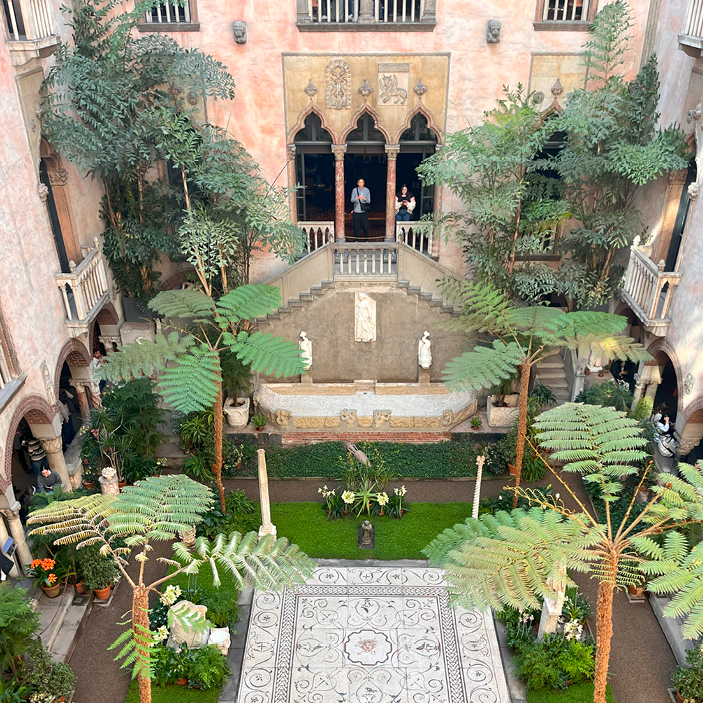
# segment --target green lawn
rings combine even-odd
[[[349,517],[328,521],[320,503],[275,503],[271,505],[272,518],[279,536],[284,536],[297,545],[310,556],[316,558],[365,559],[373,558],[382,560],[415,559],[425,558],[420,551],[443,530],[465,520],[471,513],[471,503],[410,503],[409,511],[399,520],[382,517],[371,518],[375,529],[375,548],[371,550],[357,549],[358,528],[365,518]]]
[[[216,689],[205,690],[190,689],[184,686],[172,685],[168,685],[164,687],[158,686],[152,686],[152,703],[217,703],[219,697],[220,691]],[[124,703],[139,703],[139,690],[138,683],[135,679],[131,684],[126,698]]]
[[[589,681],[573,685],[564,691],[534,691],[528,692],[527,697],[528,703],[592,703],[594,694],[594,685]],[[609,685],[606,694],[606,699],[608,703],[616,703]]]

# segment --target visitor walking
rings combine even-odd
[[[360,234],[363,229],[364,239],[369,239],[368,214],[370,210],[371,197],[369,189],[365,187],[365,181],[361,177],[357,182],[357,187],[352,190],[351,197],[351,201],[353,205],[352,213],[354,229],[354,236],[357,241],[360,237]]]

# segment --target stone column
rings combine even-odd
[[[641,378],[640,374],[636,374],[636,381],[634,389],[632,407],[634,409],[642,398],[645,388],[645,382]]]
[[[102,407],[101,400],[101,396],[99,384],[99,379],[89,381],[88,388],[90,393],[90,397],[93,408],[98,409]]]
[[[397,157],[400,147],[399,145],[386,145],[385,150],[387,158],[387,177],[386,200],[386,224],[385,241],[396,241],[395,230],[395,201],[397,170]]]
[[[373,0],[360,0],[359,5],[359,23],[374,23],[375,19],[374,20]]]
[[[480,494],[482,477],[482,472],[485,461],[485,456],[479,456],[476,458],[477,468],[477,473],[475,489],[472,510],[472,518],[477,519],[479,518],[479,512]]]
[[[21,565],[29,565],[33,559],[31,552],[27,543],[24,530],[19,515],[20,504],[16,501],[12,507],[8,510],[0,510],[7,520],[11,535],[17,545],[17,554]]]
[[[270,503],[265,455],[265,449],[257,449],[258,459],[258,472],[262,518],[262,524],[259,530],[259,537],[266,535],[270,535],[277,536],[276,528],[271,521]]]
[[[645,392],[645,397],[651,398],[654,403],[657,390],[661,382],[661,378],[651,381],[647,386]]]
[[[425,23],[436,23],[436,0],[425,0],[424,11],[422,16],[421,21]]]
[[[2,547],[7,541],[9,537],[9,534],[5,525],[2,515],[0,515],[0,547]],[[16,565],[10,570],[10,577],[17,578],[20,574]],[[14,561],[14,557],[10,558]]]
[[[344,183],[344,157],[347,149],[347,145],[332,145],[332,150],[335,157],[335,240],[341,242],[345,242],[345,205],[346,201]]]
[[[83,383],[71,378],[68,383],[75,389],[78,404],[83,420],[89,420],[90,416],[90,410],[85,387]]]
[[[288,174],[289,188],[291,193],[290,200],[290,213],[291,221],[296,225],[298,221],[297,212],[297,202],[298,196],[296,187],[297,183],[296,168],[296,144],[287,144],[288,155],[287,166]]]
[[[66,465],[62,449],[62,436],[57,436],[49,439],[41,439],[41,444],[46,454],[50,468],[54,470],[61,477],[63,490],[67,492],[73,491]]]

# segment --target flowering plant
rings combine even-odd
[[[386,492],[382,492],[377,494],[377,501],[379,505],[379,506],[383,507],[384,506],[389,502],[389,498]]]
[[[356,494],[351,491],[347,490],[342,493],[342,499],[344,503],[348,505],[352,504],[355,500]]]
[[[181,588],[177,585],[169,585],[164,591],[161,596],[161,601],[168,605],[173,605],[181,594],[182,593]]]
[[[58,584],[60,574],[56,573],[60,570],[56,568],[56,562],[52,559],[46,558],[44,559],[35,559],[30,565],[28,575],[35,579],[35,584],[43,587],[52,588]]]

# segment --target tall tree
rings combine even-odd
[[[212,258],[196,247],[194,252],[200,252],[201,264],[197,269],[203,273],[202,284],[206,292],[193,289],[166,291],[160,293],[149,302],[149,307],[167,318],[180,318],[185,324],[166,335],[158,333],[154,342],[143,340],[123,346],[106,356],[102,372],[107,379],[115,380],[160,372],[159,388],[166,401],[176,409],[186,413],[213,408],[214,413],[215,457],[212,469],[217,481],[222,512],[226,513],[222,480],[223,402],[221,352],[229,352],[254,371],[281,376],[301,374],[305,367],[296,343],[251,330],[251,321],[281,307],[280,291],[274,287],[259,285],[246,285],[230,290],[216,300],[211,297],[212,289],[211,278],[218,273],[217,263],[220,257],[217,248]]]
[[[569,508],[556,496],[546,496],[540,491],[515,487],[515,494],[528,500],[534,508],[481,516],[444,531],[424,551],[432,563],[443,566],[457,601],[465,607],[540,608],[543,597],[555,598],[555,588],[573,585],[567,570],[587,572],[598,581],[596,662],[594,703],[604,703],[613,626],[612,615],[614,589],[641,582],[643,573],[664,573],[658,590],[671,591],[679,585],[688,586],[684,611],[692,613],[700,630],[703,595],[693,572],[701,567],[686,557],[679,538],[666,537],[678,543],[661,548],[650,539],[666,531],[703,521],[703,466],[679,465],[682,478],[666,475],[653,489],[654,496],[635,517],[633,510],[638,490],[643,485],[652,465],[642,470],[640,480],[619,524],[613,521],[612,507],[622,489],[622,482],[641,471],[638,466],[647,459],[646,441],[637,422],[614,409],[587,405],[568,404],[540,414],[535,423],[539,445],[552,450],[552,459],[565,462],[563,469],[555,472],[543,458],[546,467],[577,507]],[[580,500],[565,478],[568,473],[580,474],[584,481],[599,488],[604,505],[604,521]]]
[[[565,313],[559,309],[537,305],[518,308],[503,292],[480,283],[461,281],[448,284],[445,288],[459,304],[461,315],[453,326],[469,333],[487,334],[495,338],[491,344],[480,345],[449,362],[443,374],[445,384],[455,390],[478,390],[491,387],[519,374],[519,406],[516,469],[516,487],[520,487],[522,466],[527,428],[529,382],[532,367],[565,349],[574,349],[587,353],[597,349],[611,357],[640,361],[651,358],[641,345],[630,338],[621,335],[627,324],[626,318],[602,312],[585,311]],[[517,507],[517,492],[514,498],[514,507]]]
[[[165,576],[147,584],[144,580],[144,571],[154,542],[175,540],[178,532],[185,532],[200,522],[212,502],[210,489],[181,475],[148,478],[124,488],[119,496],[97,495],[85,496],[73,501],[55,502],[45,509],[32,513],[27,523],[41,526],[34,529],[31,534],[59,535],[54,544],[75,544],[77,549],[99,545],[101,553],[114,561],[133,592],[130,629],[112,645],[121,648],[117,658],[124,658],[123,666],[133,665],[133,676],[138,676],[140,703],[151,703],[151,667],[150,648],[154,641],[149,625],[149,593],[181,573],[196,574],[204,563],[211,564],[216,587],[220,584],[219,569],[224,571],[241,587],[248,585],[273,590],[303,582],[312,572],[314,565],[303,552],[283,538],[275,539],[271,536],[259,538],[254,531],[244,536],[234,531],[230,536],[219,534],[213,543],[203,537],[197,539],[193,550],[178,541],[173,544],[173,559],[161,558],[157,560],[173,568]],[[127,570],[131,550],[137,550],[138,573],[134,578]],[[186,628],[203,627],[205,622],[182,622]],[[121,539],[128,546],[120,548]]]

